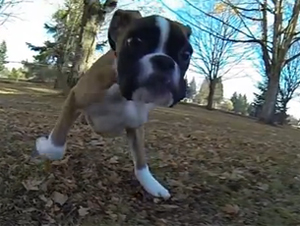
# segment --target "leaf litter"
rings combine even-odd
[[[131,160],[126,140],[122,137],[105,139],[94,135],[88,126],[77,121],[69,133],[67,153],[63,160],[50,162],[31,162],[30,155],[36,138],[50,131],[60,111],[63,98],[54,94],[45,95],[36,91],[24,90],[24,86],[43,86],[39,84],[5,84],[0,82],[0,88],[10,88],[22,91],[22,95],[0,95],[1,104],[0,109],[0,140],[1,144],[0,167],[0,225],[81,225],[86,226],[97,225],[158,225],[230,225],[234,226],[247,225],[300,225],[300,176],[299,139],[300,131],[282,127],[271,127],[256,123],[252,120],[215,111],[209,112],[201,108],[181,104],[172,109],[158,109],[150,115],[151,120],[146,126],[146,147],[149,157],[150,166],[154,174],[171,192],[172,198],[166,201],[152,197],[144,191],[134,177]]]

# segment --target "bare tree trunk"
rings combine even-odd
[[[53,88],[57,90],[62,90],[64,94],[68,94],[68,93],[70,89],[67,83],[67,76],[64,69],[64,61],[60,59],[57,66],[57,72],[58,70],[57,76],[54,83],[54,87]]]
[[[67,75],[64,73],[59,73],[59,74],[55,80],[54,85],[54,89],[58,90],[62,90],[65,95],[69,94],[70,88],[67,83]]]
[[[100,17],[99,12],[101,7],[100,3],[94,3],[91,1],[84,1],[84,9],[82,17],[80,31],[78,39],[78,43],[75,51],[75,55],[73,65],[71,69],[71,73],[68,79],[68,84],[71,88],[76,84],[77,80],[85,71],[86,63],[89,59],[93,48],[95,50],[95,40],[98,30],[98,26],[100,23]]]
[[[59,89],[59,84],[58,77],[57,77],[54,82],[53,89]]]
[[[209,81],[209,93],[207,99],[207,104],[206,109],[211,110],[213,110],[214,98],[215,91],[217,79],[213,79]]]
[[[91,0],[84,0],[84,6],[79,35],[77,45],[75,52],[75,55],[70,75],[68,77],[68,84],[71,88],[76,84],[78,80],[83,74],[86,71],[88,63],[91,57],[94,52],[96,47],[96,43],[95,39],[101,25],[104,21],[106,13],[111,11],[115,8],[117,4],[117,0],[107,0],[102,7],[99,1]]]
[[[268,86],[266,94],[264,103],[262,107],[262,111],[259,117],[259,121],[263,122],[267,124],[274,124],[274,118],[275,108],[277,100],[278,91],[279,83],[279,75],[273,75],[275,76],[270,76],[268,83]]]
[[[287,102],[284,102],[281,110],[280,115],[279,124],[283,125],[286,124],[287,124],[287,115],[288,117],[287,112]]]

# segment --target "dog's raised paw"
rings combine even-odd
[[[35,148],[33,151],[31,156],[34,157],[40,157],[51,160],[59,160],[63,158],[65,150],[65,146],[63,146],[59,147],[54,145],[49,138],[45,137],[39,137],[36,141]]]
[[[147,192],[153,196],[158,197],[165,199],[169,199],[171,196],[168,190],[161,185],[153,176],[149,170],[148,166],[144,168],[135,171],[136,176],[140,183]]]

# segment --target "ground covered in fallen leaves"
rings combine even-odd
[[[221,225],[286,226],[300,225],[300,131],[288,128],[266,126],[244,118],[215,111],[210,112],[195,106],[179,105],[172,109],[159,109],[153,112],[150,122],[146,126],[146,146],[149,156],[150,167],[156,176],[172,193],[172,199],[165,201],[153,198],[146,194],[133,176],[132,163],[124,137],[107,139],[103,139],[92,133],[89,127],[78,122],[72,129],[69,136],[68,152],[63,160],[49,163],[38,163],[30,161],[30,156],[36,137],[49,133],[59,114],[63,97],[41,85],[26,83],[13,84],[0,82],[0,226],[54,225],[111,226],[125,225],[130,226],[148,226],[205,225],[217,226]]]

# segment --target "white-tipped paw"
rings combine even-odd
[[[170,198],[171,195],[170,195],[169,191],[160,184],[153,176],[149,170],[148,166],[144,167],[146,168],[140,169],[136,169],[135,174],[138,180],[145,190],[150,194],[156,197],[160,197],[166,199]]]
[[[36,145],[34,153],[35,156],[40,156],[46,158],[50,160],[59,160],[63,158],[65,150],[65,146],[60,146],[62,147],[56,146],[52,143],[50,136],[48,139],[45,137],[39,137],[36,141]]]

